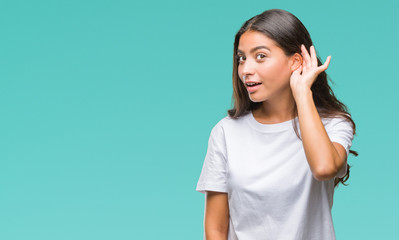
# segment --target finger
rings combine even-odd
[[[327,57],[326,62],[322,65],[326,67],[324,68],[327,69],[331,60],[331,55]]]
[[[307,67],[306,60],[304,60],[301,66],[302,68],[302,72],[307,72],[308,68]]]
[[[312,66],[318,67],[316,66],[318,66],[317,57],[315,49],[316,48],[312,45],[310,48],[311,56]]]
[[[323,72],[324,71],[328,68],[331,58],[331,56],[328,56],[325,63],[319,67],[319,72]]]
[[[302,67],[303,66],[299,66],[297,69],[292,72],[292,76],[295,78],[300,76],[301,75]]]
[[[306,65],[309,69],[311,66],[311,60],[308,52],[305,46],[302,44],[301,46],[302,54],[305,60]]]
[[[302,71],[302,65],[301,65],[297,67],[298,68],[294,70],[293,73],[298,73],[299,75]]]

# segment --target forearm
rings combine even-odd
[[[321,180],[328,180],[335,176],[338,171],[337,161],[339,160],[339,155],[334,146],[330,140],[318,113],[314,103],[311,90],[305,90],[296,94],[295,99],[297,105],[299,122],[302,140],[306,157],[312,172],[316,179]]]
[[[213,231],[206,231],[206,240],[227,240],[228,235],[227,232]]]

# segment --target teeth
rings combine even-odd
[[[252,86],[257,84],[256,83],[247,83],[248,86]]]

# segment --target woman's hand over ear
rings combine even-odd
[[[302,65],[297,68],[292,74],[290,80],[290,84],[294,97],[295,97],[303,93],[308,93],[312,85],[316,79],[319,74],[327,69],[331,59],[331,56],[328,56],[326,62],[322,65],[318,67],[318,63],[316,53],[313,44],[310,48],[310,56],[304,45],[301,45],[302,54],[303,60]]]

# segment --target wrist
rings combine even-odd
[[[312,98],[312,92],[310,88],[300,88],[302,89],[298,89],[292,90],[293,95],[296,102],[301,101],[303,99],[308,99],[309,97]]]

